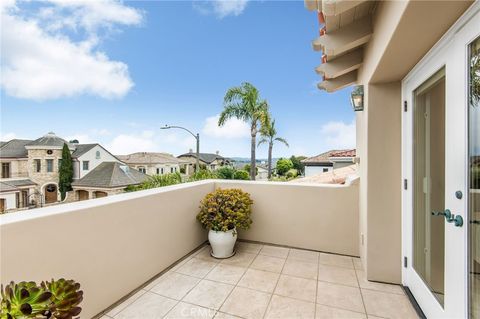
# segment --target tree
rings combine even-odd
[[[276,167],[277,173],[282,176],[286,174],[289,170],[293,168],[293,164],[291,160],[290,159],[280,158],[277,162]]]
[[[260,132],[262,137],[258,144],[259,146],[263,143],[268,143],[268,179],[272,178],[271,177],[272,169],[272,154],[273,146],[275,142],[280,142],[284,144],[289,147],[288,142],[283,138],[277,136],[277,132],[275,126],[275,120],[270,121],[263,126]]]
[[[249,164],[245,164],[243,170],[244,170],[248,172],[250,172],[251,168],[251,165]],[[258,175],[258,167],[256,167],[255,175]]]
[[[218,123],[219,126],[223,126],[230,118],[236,118],[248,123],[250,125],[251,143],[251,157],[250,176],[251,180],[255,180],[256,164],[256,136],[259,129],[265,125],[268,121],[269,116],[268,111],[268,104],[266,100],[261,99],[258,89],[248,82],[243,82],[241,86],[229,88],[224,97],[224,109],[220,115]]]
[[[304,173],[305,163],[304,165],[301,161],[306,158],[308,157],[304,156],[296,156],[292,155],[290,158],[291,162],[292,160],[293,168],[297,170],[299,174],[303,175]]]
[[[67,192],[72,190],[71,184],[73,180],[73,164],[71,154],[68,145],[64,143],[62,154],[62,158],[59,170],[59,190],[61,194],[61,199],[64,200]]]

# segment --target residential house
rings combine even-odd
[[[60,195],[58,187],[59,170],[62,159],[63,146],[67,144],[72,156],[74,172],[73,179],[78,182],[96,169],[99,165],[105,162],[115,162],[120,163],[120,161],[99,144],[80,144],[70,143],[51,132],[35,140],[22,140],[16,139],[0,144],[0,161],[2,168],[0,181],[2,185],[0,189],[0,205],[1,211],[8,211],[60,202]],[[77,187],[77,191],[68,193],[65,201],[73,201],[85,198],[81,190],[90,194],[95,194],[97,187],[96,183],[89,188],[88,183],[82,182],[83,190]],[[116,188],[106,194],[114,194],[118,192]]]
[[[123,193],[128,186],[133,185],[138,185],[147,179],[149,176],[135,169],[130,168],[128,165],[117,161],[113,162],[102,162],[82,178],[73,182],[72,187],[76,195],[76,199],[81,201],[84,200],[104,197],[121,193]]]
[[[116,157],[126,164],[132,168],[144,173],[148,175],[162,175],[164,174],[180,172],[180,168],[190,162],[186,160],[179,159],[170,154],[166,153],[142,152],[138,152],[127,155],[117,155]]]
[[[459,318],[480,319],[480,254],[478,160],[480,145],[480,107],[477,95],[480,51],[480,1],[325,1],[307,0],[305,6],[315,12],[308,18],[320,22],[319,28],[303,31],[319,37],[312,44],[325,55],[317,57],[324,62],[317,70],[323,75],[320,87],[332,92],[351,85],[363,85],[363,93],[352,96],[355,107],[358,167],[360,177],[342,185],[333,185],[216,180],[207,180],[115,196],[98,201],[74,203],[60,207],[48,207],[31,214],[22,212],[0,216],[2,283],[29,278],[59,278],[67,274],[82,284],[85,297],[82,303],[82,318],[107,316],[121,318],[168,316],[211,310],[211,315],[247,317],[302,317]],[[254,201],[251,228],[240,233],[235,257],[219,262],[209,255],[206,232],[195,219],[199,203],[207,194],[219,188],[240,188],[250,193]],[[45,242],[55,244],[55,254],[65,258],[45,258]],[[235,275],[224,276],[228,264],[236,264]],[[266,271],[259,278],[257,267]],[[24,256],[29,256],[28,268],[25,264]]]
[[[201,167],[204,167],[209,170],[213,170],[217,169],[222,166],[226,165],[230,165],[231,161],[229,159],[219,155],[218,151],[215,153],[199,153],[199,163]],[[178,156],[178,158],[187,161],[185,165],[185,169],[187,176],[193,173],[195,169],[196,161],[197,157],[196,153],[191,150],[189,152]]]
[[[320,154],[316,156],[307,158],[301,161],[305,166],[305,177],[316,175],[316,174],[330,172],[335,169],[351,165],[355,162],[356,149],[350,149],[348,150],[333,150],[326,152]]]

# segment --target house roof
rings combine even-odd
[[[332,152],[330,155],[330,157],[355,157],[356,155],[356,149],[351,149],[349,150],[343,150],[335,152]]]
[[[100,144],[95,143],[93,144],[74,144],[75,150],[72,154],[73,159],[74,158],[77,158],[88,152],[90,150]]]
[[[199,159],[204,162],[208,164],[209,164],[218,159],[221,160],[229,160],[217,154],[211,153],[199,153]],[[191,157],[196,158],[196,153],[194,152],[190,152],[178,156],[178,158],[187,157]]]
[[[72,182],[72,186],[96,187],[101,188],[112,188],[125,187],[129,185],[134,185],[139,184],[146,180],[148,176],[134,169],[131,169],[126,165],[116,162],[103,162],[82,178],[80,180]]]
[[[63,147],[64,144],[66,144],[70,147],[73,147],[67,141],[57,136],[52,132],[50,132],[45,135],[25,145],[27,147],[33,147],[37,146],[46,147]]]
[[[354,149],[348,149],[346,150],[331,150],[312,157],[307,158],[301,161],[303,163],[307,165],[310,164],[316,165],[321,164],[330,164],[331,162],[331,158],[334,157],[355,157],[356,150]]]
[[[177,164],[187,162],[183,160],[178,158],[177,158],[172,155],[167,153],[153,152],[139,152],[126,155],[117,155],[116,157],[123,162],[130,164]]]
[[[34,185],[38,185],[29,179],[22,179],[20,180],[2,180],[0,183],[0,192],[14,191],[18,190],[18,187]]]
[[[0,147],[0,158],[22,158],[27,157],[27,151],[25,147],[28,144],[32,142],[31,140],[13,139],[11,140],[3,143]]]
[[[306,177],[295,179],[290,182],[298,183],[307,183],[330,184],[344,184],[348,176],[356,175],[357,172],[356,165],[347,166],[332,170],[328,172],[325,172]]]

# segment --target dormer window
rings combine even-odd
[[[100,159],[100,151],[96,151],[96,159]]]

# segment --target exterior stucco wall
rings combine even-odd
[[[97,145],[87,152],[81,156],[77,158],[78,162],[74,166],[74,179],[78,179],[82,178],[103,162],[120,162],[115,157],[110,154],[104,149],[101,146]],[[89,161],[89,169],[84,171],[82,161]],[[100,152],[100,157],[96,159],[96,151]]]
[[[333,170],[333,166],[305,166],[305,177],[307,177],[318,174],[325,172],[324,171],[325,168],[327,173]]]
[[[3,192],[5,193],[0,193],[0,198],[5,199],[5,211],[18,208],[16,206],[16,193],[18,192]]]

